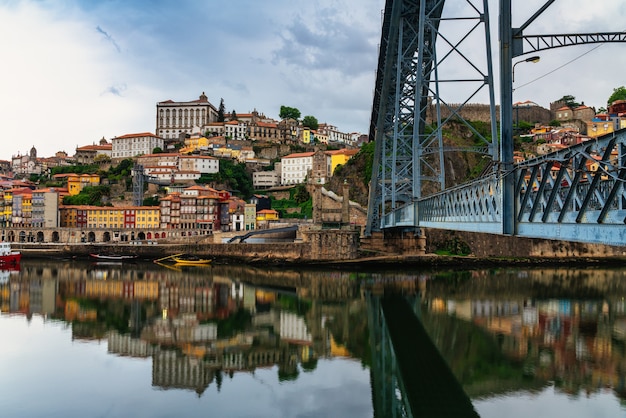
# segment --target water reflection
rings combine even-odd
[[[515,416],[515,406],[521,401],[527,414],[544,399],[553,406],[574,408],[570,416],[587,416],[601,410],[591,401],[602,398],[611,407],[609,414],[624,413],[626,370],[626,284],[623,270],[512,269],[444,272],[378,272],[306,271],[238,266],[189,267],[174,271],[149,263],[124,264],[26,260],[18,271],[0,271],[0,312],[4,315],[38,316],[70,325],[72,341],[95,341],[105,345],[109,357],[144,359],[151,364],[151,387],[158,390],[186,391],[203,398],[210,387],[218,391],[237,374],[253,375],[263,370],[272,370],[280,383],[301,381],[305,373],[315,373],[323,359],[355,359],[370,372],[371,404],[350,407],[347,416],[415,416],[414,411],[428,404],[430,416],[441,416],[457,388],[456,404],[471,416]],[[347,399],[354,392],[346,387],[337,392]],[[433,387],[446,396],[426,395]],[[579,398],[587,400],[586,409],[580,408]],[[426,350],[431,341],[438,350]],[[446,360],[439,365],[437,355]]]
[[[148,263],[127,264],[115,263],[53,262],[42,264],[24,262],[21,270],[4,273],[0,286],[0,312],[30,316],[37,314],[51,320],[61,320],[71,324],[72,339],[106,341],[108,353],[116,355],[152,359],[152,386],[161,389],[189,389],[201,395],[212,383],[219,389],[225,376],[277,366],[279,381],[292,381],[298,379],[300,373],[316,370],[318,358],[366,358],[367,347],[361,344],[367,324],[362,320],[364,305],[358,302],[359,285],[346,273],[330,274],[326,272],[308,273],[257,269],[241,266],[190,267],[172,270]]]

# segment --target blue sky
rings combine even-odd
[[[203,91],[216,107],[223,98],[227,111],[247,112],[256,110],[276,119],[281,105],[290,106],[346,132],[368,132],[384,0],[291,0],[218,2],[209,0],[146,1],[0,0],[0,55],[3,59],[0,110],[0,159],[8,159],[35,146],[39,156],[49,156],[62,149],[72,156],[77,147],[129,133],[155,131],[156,102],[167,100],[186,101],[196,99]],[[547,76],[516,90],[513,101],[532,100],[544,106],[568,93],[596,108],[604,105],[613,88],[626,84],[617,56],[625,56],[625,44],[611,44],[591,51],[593,46],[566,48],[542,54],[542,62],[516,67],[516,83],[521,85],[543,75]],[[620,31],[626,16],[626,3],[606,0],[600,8],[585,0],[558,0],[526,33]],[[514,9],[514,22],[519,24],[545,1],[529,0],[522,3],[528,11]],[[498,1],[490,0],[491,21],[497,23]],[[546,74],[587,51],[591,52],[559,70]],[[498,33],[492,32],[493,43],[497,45]]]

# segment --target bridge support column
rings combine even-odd
[[[314,260],[349,260],[356,259],[358,255],[359,231],[354,229],[329,230],[315,229],[301,230],[303,242],[310,244],[311,251],[310,258]]]

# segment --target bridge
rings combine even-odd
[[[511,0],[499,0],[499,129],[497,122],[491,35],[488,0],[466,0],[448,16],[443,0],[387,0],[385,6],[369,136],[375,143],[374,165],[370,187],[366,235],[387,230],[420,231],[420,227],[605,244],[626,246],[626,192],[623,185],[626,178],[626,130],[621,130],[547,155],[517,163],[513,159],[513,107],[512,103],[514,58],[540,51],[585,44],[626,42],[626,34],[607,32],[587,34],[527,34],[527,29],[556,0],[548,0],[525,22],[516,28],[512,26]],[[491,162],[479,178],[461,185],[446,185],[446,157],[451,150],[483,154]],[[481,134],[462,115],[463,108],[480,93],[489,95],[490,135]],[[461,148],[444,147],[444,131],[452,122],[464,124],[477,138],[475,146]],[[484,57],[476,59],[476,39],[484,43]],[[468,75],[447,77],[451,68],[462,68]],[[452,103],[449,97],[466,91],[466,99]]]

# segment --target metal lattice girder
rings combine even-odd
[[[598,43],[621,43],[626,42],[626,32],[603,32],[605,33],[571,34],[532,35],[527,35],[519,36],[516,42],[522,42],[521,46],[516,46],[520,53],[522,52],[525,54],[561,47],[579,45]]]
[[[448,189],[444,192],[424,198],[419,201],[419,226],[465,231],[473,231],[495,233],[501,233],[502,211],[502,180],[494,174],[460,186]]]
[[[442,17],[445,0],[388,0],[386,4],[370,133],[370,138],[376,141],[373,172],[371,183],[366,233],[388,227],[405,226],[408,218],[413,218],[412,228],[416,228],[414,212],[410,208],[408,217],[401,213],[404,207],[414,208],[413,203],[419,199],[426,184],[437,185],[439,190],[445,189],[443,130],[450,120],[465,122],[484,146],[468,147],[467,151],[484,152],[497,158],[495,104],[493,89],[487,0],[482,0],[482,10],[469,0],[465,0],[468,16]],[[485,138],[459,115],[463,107],[486,85],[489,89],[493,125],[490,139]],[[476,64],[461,51],[469,36],[477,32],[478,28],[484,28],[486,47],[486,63]],[[440,83],[475,83],[466,100],[452,106],[440,93]],[[439,68],[449,64],[453,56],[459,57],[477,76],[464,79],[439,79]],[[454,25],[458,22],[474,22],[458,40],[441,32],[440,24],[449,20],[448,28],[458,37],[459,30]],[[443,47],[439,58],[435,45],[438,38]],[[427,121],[428,108],[435,110]],[[431,129],[424,129],[432,123]]]
[[[519,236],[544,237],[566,240],[617,245],[624,245],[626,241],[626,190],[624,186],[626,179],[626,168],[624,164],[626,156],[626,129],[615,133],[531,160],[526,161],[518,165],[515,170],[516,182],[515,194],[516,204],[517,232]]]

